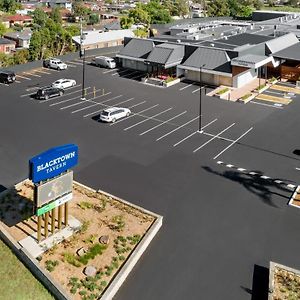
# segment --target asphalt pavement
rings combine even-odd
[[[75,179],[94,188],[99,188],[164,216],[164,225],[115,297],[122,300],[197,299],[213,300],[224,299],[267,299],[267,281],[269,262],[273,261],[300,269],[296,254],[299,250],[300,211],[287,205],[288,200],[299,181],[299,157],[293,153],[300,147],[298,140],[300,97],[296,96],[288,106],[267,105],[259,102],[244,104],[203,96],[201,126],[205,132],[199,133],[199,112],[200,86],[190,82],[178,84],[169,88],[152,87],[141,83],[142,73],[120,69],[110,70],[89,66],[90,56],[86,66],[86,101],[80,100],[82,89],[82,62],[78,59],[70,59],[68,70],[60,72],[41,68],[18,72],[17,82],[9,86],[0,84],[0,129],[1,133],[0,152],[0,189],[16,183],[28,176],[28,159],[51,147],[67,143],[76,143],[79,147],[79,163],[74,172]],[[63,96],[46,100],[37,100],[32,96],[39,87],[48,85],[60,78],[71,78],[77,80],[77,86],[67,90]],[[133,115],[111,125],[98,122],[99,111],[109,106],[123,106],[132,109]],[[209,91],[210,87],[203,87],[202,92]]]

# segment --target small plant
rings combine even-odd
[[[74,254],[70,253],[71,252],[67,252],[63,254],[63,257],[64,261],[65,261],[72,265],[76,267],[80,267],[81,265],[81,264],[77,259]]]
[[[242,100],[245,100],[251,96],[252,94],[249,93],[241,97]]]
[[[229,91],[229,88],[224,88],[220,90],[215,94],[220,95],[221,95]]]
[[[89,209],[93,208],[93,204],[89,202],[85,201],[81,201],[78,205],[81,209],[86,210],[84,209]]]
[[[82,256],[78,258],[78,261],[85,265],[87,264],[90,259],[94,259],[97,255],[101,255],[103,252],[107,247],[106,245],[98,244],[95,245],[89,249],[87,253]]]
[[[108,284],[107,283],[106,281],[101,281],[100,285],[104,287]]]
[[[168,83],[176,79],[176,77],[168,76],[165,80],[166,83]]]
[[[120,261],[124,261],[125,259],[126,258],[122,255],[120,255],[119,258]]]
[[[112,224],[109,225],[110,229],[115,230],[119,232],[122,231],[125,226],[125,224],[124,217],[121,215],[118,215],[114,216],[111,220]]]
[[[90,222],[88,221],[84,221],[82,224],[82,225],[80,229],[80,233],[85,233],[87,231],[90,224]]]
[[[89,244],[87,243],[94,244],[95,240],[96,242],[97,236],[98,235],[92,235],[94,234],[91,235],[84,240],[84,243]]]
[[[45,262],[45,268],[50,272],[54,271],[55,267],[60,263],[56,260],[52,261],[54,260],[48,260],[46,261]]]
[[[255,89],[259,91],[262,89],[266,87],[266,85],[264,84],[260,85]]]

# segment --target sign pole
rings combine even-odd
[[[62,209],[61,204],[58,208],[58,229],[60,230],[62,226]]]
[[[39,243],[41,240],[41,229],[42,217],[40,216],[38,216],[38,224],[37,239]]]
[[[55,230],[55,211],[56,211],[54,207],[51,212],[51,233],[53,234]]]
[[[44,226],[44,233],[46,239],[48,236],[48,230],[49,216],[49,212],[47,212],[45,213]]]
[[[68,226],[68,203],[67,201],[64,205],[64,222],[65,226]]]

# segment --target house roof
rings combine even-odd
[[[239,57],[233,58],[232,61],[239,61],[247,63],[255,64],[260,62],[268,58],[268,56],[258,55],[250,54],[246,54],[246,55]]]
[[[281,58],[291,60],[300,61],[300,42],[298,42],[291,46],[275,53],[272,55],[277,58]]]
[[[234,35],[226,38],[228,39],[224,40],[226,39],[221,39],[214,41],[217,42],[224,43],[237,46],[241,46],[247,44],[255,45],[258,44],[272,40],[274,37],[258,35],[257,34],[243,33],[242,34]]]
[[[182,60],[184,56],[184,46],[182,45],[178,45],[172,44],[165,43],[158,45],[153,49],[149,55],[146,60],[147,62],[165,65],[165,67],[170,67],[180,63]]]
[[[105,29],[108,30],[119,30],[121,29],[120,20],[114,20],[114,21],[109,23],[104,26]]]
[[[7,20],[11,22],[22,21],[31,21],[33,20],[32,17],[24,15],[12,15],[14,16],[9,16],[8,15]]]
[[[116,30],[107,32],[97,31],[85,31],[84,34],[85,38],[83,41],[83,46],[86,46],[94,44],[101,42],[107,42],[122,39],[125,37],[133,37],[134,35],[133,31],[129,29],[124,29],[126,30]],[[71,39],[78,44],[80,44],[80,36],[75,36]]]
[[[8,32],[4,34],[4,37],[15,39],[26,40],[30,40],[32,33],[32,31],[30,30],[23,30],[25,31]]]
[[[150,40],[133,38],[129,41],[119,53],[119,55],[131,57],[136,58],[147,58],[150,52],[153,50],[154,46],[154,42]]]
[[[298,39],[295,34],[291,33],[284,35],[267,42],[266,45],[266,54],[272,54],[280,51],[295,44],[299,42]]]
[[[194,51],[181,66],[194,68],[200,70],[200,67],[203,67],[203,69],[212,70],[229,73],[231,70],[230,64],[230,60],[226,52],[226,51],[218,49],[208,48],[204,48],[200,47]]]
[[[4,38],[0,38],[0,44],[2,45],[11,44],[15,44],[15,42],[11,40]]]

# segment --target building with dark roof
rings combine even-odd
[[[0,52],[2,53],[9,54],[15,50],[15,42],[5,38],[0,38]]]

